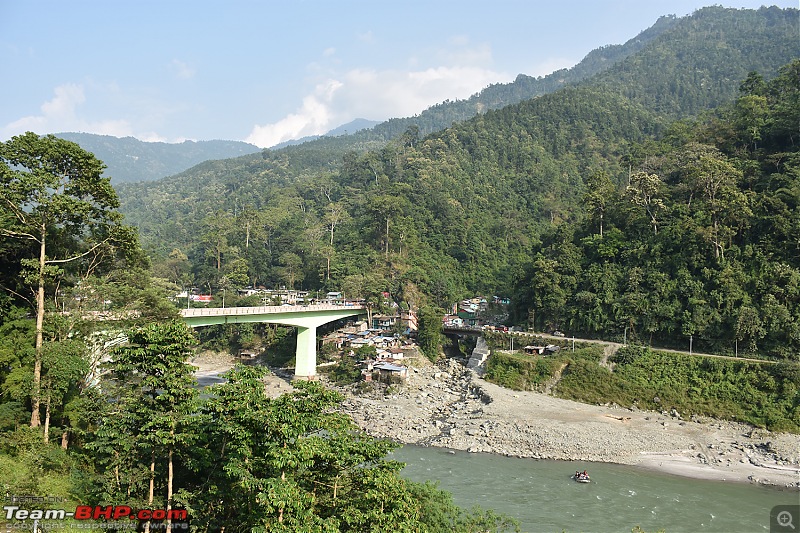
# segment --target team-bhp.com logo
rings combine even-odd
[[[3,509],[6,520],[16,520],[20,521],[33,520],[63,520],[69,518],[76,520],[107,520],[156,521],[170,520],[172,528],[188,529],[187,516],[187,511],[183,509],[134,509],[127,505],[113,506],[91,506],[83,505],[77,506],[74,512],[58,509],[24,509],[16,505],[5,505]]]

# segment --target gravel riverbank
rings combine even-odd
[[[392,388],[392,394],[355,394],[353,388],[340,389],[347,397],[342,407],[360,427],[373,436],[392,439],[402,443],[531,458],[596,461],[641,466],[689,477],[755,483],[800,489],[800,435],[773,433],[741,424],[709,419],[681,420],[678,415],[583,404],[533,392],[520,392],[502,388],[480,378],[477,373],[451,359],[436,365],[413,366],[408,385]]]
[[[352,417],[358,426],[375,437],[391,439],[402,443],[531,458],[594,461],[641,466],[688,477],[763,484],[800,490],[800,435],[774,433],[741,424],[710,419],[683,420],[674,413],[661,413],[606,406],[589,405],[557,398],[541,393],[512,391],[485,381],[476,372],[453,360],[445,360],[434,366],[422,357],[405,362],[411,367],[411,376],[405,385],[392,387],[387,395],[379,385],[367,392],[359,391],[356,386],[334,387],[346,396],[341,409]],[[266,386],[269,393],[279,394],[292,389],[285,379],[271,375]],[[199,375],[223,369],[219,362],[205,367],[198,359]]]

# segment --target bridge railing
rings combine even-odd
[[[248,307],[203,308],[183,309],[181,312],[182,316],[211,316],[232,315],[271,314],[282,313],[320,311],[333,310],[361,310],[366,308],[361,305],[318,305],[274,306]]]

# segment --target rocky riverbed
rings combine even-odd
[[[596,461],[643,466],[689,477],[748,482],[800,489],[800,436],[768,432],[741,424],[709,419],[682,420],[677,413],[648,412],[612,406],[589,405],[557,398],[540,393],[511,391],[485,381],[476,372],[450,359],[433,366],[418,359],[407,384],[390,388],[387,395],[379,387],[370,393],[356,393],[355,386],[340,389],[347,397],[341,408],[352,417],[361,428],[373,436],[395,440],[402,443],[531,458]]]
[[[595,461],[642,466],[689,477],[756,483],[800,490],[800,435],[774,433],[741,424],[711,419],[682,420],[676,413],[642,411],[612,406],[589,405],[557,398],[541,393],[511,391],[483,380],[478,373],[449,358],[435,365],[420,357],[405,362],[412,368],[408,383],[387,388],[379,384],[365,390],[363,386],[334,387],[346,396],[340,410],[350,415],[359,427],[375,437],[391,439],[401,443],[530,458]],[[291,389],[287,376],[272,375],[267,381],[267,392],[275,396]],[[230,366],[227,361],[215,361],[209,366],[198,360],[192,363],[200,367],[199,373],[205,376]]]

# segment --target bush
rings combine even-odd
[[[617,364],[614,373],[598,364],[604,349],[597,345],[550,357],[533,357],[516,353],[494,352],[487,362],[486,380],[514,390],[536,390],[554,376],[558,369],[566,365],[552,393],[562,398],[594,404],[615,403],[622,406],[664,411],[673,409],[685,415],[700,415],[740,421],[775,431],[800,433],[800,365],[788,362],[778,364],[760,363],[701,357],[654,351],[644,346],[626,346],[617,351],[613,359]]]
[[[337,364],[329,367],[323,367],[321,370],[325,372],[330,380],[337,385],[343,385],[355,383],[361,380],[361,371],[357,362],[350,357],[343,357]]]

